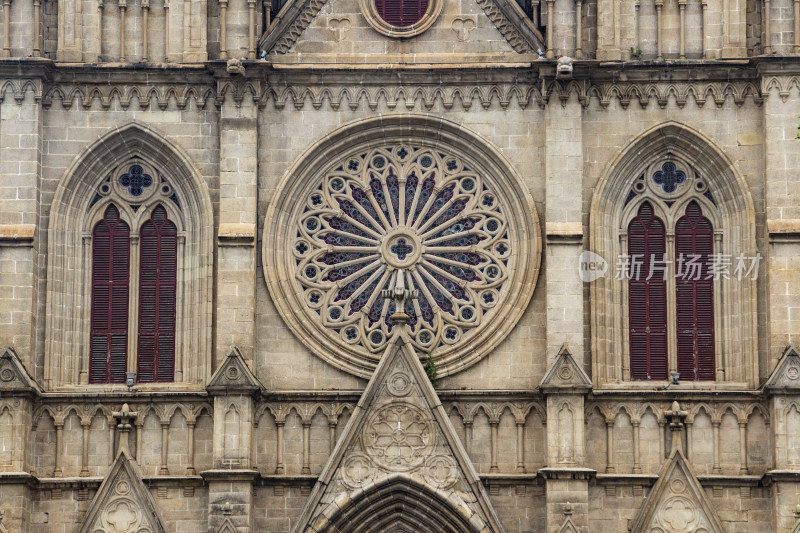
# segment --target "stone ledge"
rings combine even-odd
[[[248,223],[220,223],[217,239],[220,245],[237,246],[235,245],[250,246],[255,245],[256,235],[256,225]]]
[[[547,243],[556,244],[579,244],[583,242],[583,227],[581,222],[546,222],[546,239]]]
[[[28,245],[32,243],[34,239],[36,227],[34,224],[2,224],[0,227],[0,246],[19,245]]]
[[[539,470],[537,473],[546,479],[557,480],[588,480],[597,475],[597,471],[589,468],[579,467],[547,467]]]
[[[235,481],[254,481],[261,476],[260,472],[250,469],[214,469],[200,472],[200,475],[205,482],[222,481],[226,482]]]
[[[596,475],[597,485],[632,485],[645,486],[652,487],[660,477],[658,475],[650,474],[601,474],[599,473]]]
[[[703,486],[732,486],[736,487],[745,486],[758,486],[761,482],[763,476],[755,475],[731,475],[709,474],[696,475],[697,478]]]
[[[783,219],[779,220],[767,220],[767,228],[770,241],[787,242],[800,242],[800,219]]]

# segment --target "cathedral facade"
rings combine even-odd
[[[798,533],[800,527],[800,290],[800,1],[787,0],[4,0],[0,36],[0,533],[508,532],[587,533]]]

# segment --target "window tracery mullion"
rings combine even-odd
[[[717,381],[725,381],[732,380],[743,381],[738,364],[734,365],[732,361],[727,360],[728,354],[732,351],[728,349],[731,339],[723,333],[730,327],[730,308],[729,303],[725,297],[725,290],[722,285],[728,282],[721,277],[713,282],[714,309],[723,311],[721,318],[719,313],[715,313],[714,327],[715,343],[715,360],[716,364],[715,377]],[[723,253],[723,235],[721,231],[717,231],[715,226],[714,239],[714,250]]]
[[[375,197],[370,187],[364,187],[364,193],[369,200],[380,220],[375,220],[374,217],[367,213],[365,209],[361,209],[365,216],[374,224],[376,228],[382,228],[384,229],[392,227],[391,223],[386,219],[385,214],[377,199]],[[356,201],[356,206],[360,208],[363,207]]]
[[[430,227],[437,220],[441,213],[445,212],[456,200],[460,199],[460,197],[455,195],[439,209],[428,218],[428,219],[418,230],[423,236]],[[420,218],[424,218],[424,216]]]
[[[429,209],[443,189],[437,186],[433,188],[432,192],[421,210],[419,210],[419,213],[413,221],[412,229],[419,231],[419,226],[424,218]],[[412,211],[412,212],[416,213],[416,210]]]
[[[623,381],[630,381],[630,346],[628,341],[630,324],[629,313],[629,307],[627,303],[629,300],[629,290],[628,283],[620,280],[614,279],[612,282],[620,287],[620,290],[613,290],[613,296],[612,317],[614,328],[613,327],[615,338],[613,341],[613,346],[621,346],[623,350],[614,350],[615,357],[617,358],[611,372],[615,374],[617,368],[622,368],[622,375],[621,377]],[[620,231],[619,240],[620,246],[619,251],[627,251],[628,247],[628,239],[627,232]],[[626,221],[625,226],[626,227],[630,221]]]
[[[399,213],[402,203],[401,205],[398,199],[398,204],[396,207],[393,203],[388,189],[387,180],[385,179],[381,181],[381,185],[386,203],[387,203],[390,220],[391,227],[398,227],[398,219],[396,213],[400,214]]]
[[[140,260],[140,236],[139,234],[140,226],[136,226],[136,233],[131,232],[130,241],[130,258],[129,291],[128,330],[128,347],[127,372],[136,372],[139,358],[138,350],[139,314]]]
[[[91,339],[91,315],[92,311],[91,300],[92,272],[92,247],[93,243],[91,233],[85,233],[82,238],[83,286],[89,290],[84,289],[83,294],[83,309],[81,326],[84,339]],[[91,357],[82,352],[79,365],[80,368],[77,383],[83,385],[88,384],[89,380],[90,363]]]
[[[678,372],[677,337],[677,312],[678,314],[676,294],[677,288],[675,272],[675,255],[674,257],[675,244],[674,221],[670,220],[670,225],[666,234],[666,244],[665,257],[667,264],[667,341],[668,372]]]
[[[399,214],[399,218],[398,222],[400,226],[405,226],[407,222],[407,214],[405,209],[406,201],[406,186],[407,178],[404,176],[398,178],[399,192],[398,199],[399,197],[397,209]]]
[[[189,335],[190,328],[184,322],[184,317],[183,306],[185,305],[184,274],[184,266],[186,235],[181,233],[178,234],[177,241],[176,304],[175,308],[176,313],[175,356],[175,374],[174,378],[175,382],[182,382],[184,377],[183,366],[183,356],[184,336]]]

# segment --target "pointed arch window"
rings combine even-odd
[[[130,229],[127,223],[121,219],[119,210],[112,204],[106,210],[102,220],[97,223],[93,229],[91,329],[90,364],[89,383],[123,383],[126,378],[128,330],[130,244]]]
[[[714,341],[714,323],[713,278],[708,275],[712,272],[714,232],[711,222],[703,216],[701,207],[695,200],[687,205],[684,215],[677,221],[675,231],[675,255],[678,265],[685,264],[688,258],[698,265],[697,274],[684,267],[683,272],[677,272],[676,281],[677,336],[677,367],[682,379],[697,380],[715,380]]]
[[[684,381],[712,381],[716,379],[714,328],[714,284],[717,277],[714,268],[714,247],[715,235],[712,222],[703,215],[702,203],[709,209],[717,206],[704,181],[693,173],[680,170],[672,161],[657,164],[649,185],[642,175],[634,184],[626,200],[626,205],[640,194],[644,196],[627,226],[628,282],[628,327],[630,380],[668,380],[669,371],[677,371]],[[688,201],[676,202],[684,194],[690,195]],[[664,219],[658,217],[656,212],[663,213]],[[688,180],[691,186],[684,185]]]
[[[100,185],[90,208],[90,216],[104,215],[92,230],[91,251],[92,290],[91,295],[91,350],[88,367],[89,383],[126,383],[126,372],[135,371],[138,383],[155,383],[174,382],[176,375],[176,336],[178,320],[180,245],[182,237],[179,230],[180,203],[171,186],[156,170],[137,160],[117,167]]]
[[[635,380],[667,380],[668,365],[667,354],[667,314],[666,281],[661,273],[650,275],[655,266],[654,261],[662,261],[666,250],[666,236],[664,222],[654,215],[653,205],[646,201],[641,205],[636,216],[628,225],[628,254],[632,259],[630,264],[629,301],[630,367],[631,378]]]
[[[154,210],[150,219],[143,224],[140,233],[139,303],[137,373],[139,382],[172,382],[174,377],[177,273],[177,229],[174,223],[168,219],[166,211],[163,206],[158,206]]]

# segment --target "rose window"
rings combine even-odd
[[[342,161],[322,176],[317,187],[308,193],[297,221],[292,251],[295,265],[295,277],[302,288],[305,305],[318,316],[324,327],[343,342],[375,354],[384,349],[396,325],[390,317],[397,311],[395,301],[382,295],[382,291],[406,288],[414,296],[405,300],[409,331],[416,348],[424,353],[464,341],[493,313],[505,289],[513,247],[509,235],[505,206],[483,174],[459,158],[440,151],[412,146],[398,146],[359,153]]]

